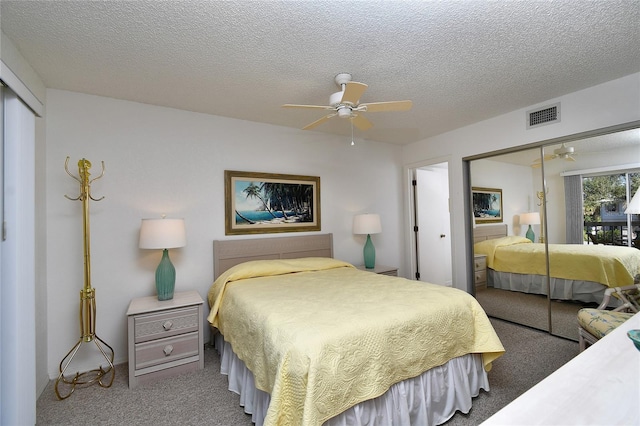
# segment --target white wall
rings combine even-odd
[[[640,120],[640,72],[628,76],[544,102],[430,138],[404,147],[403,152],[403,164],[408,165],[435,158],[450,156],[450,177],[454,263],[454,287],[466,289],[471,281],[467,263],[468,242],[465,227],[465,214],[464,200],[467,195],[464,191],[463,182],[463,158],[484,153],[523,145]],[[562,119],[560,123],[527,130],[525,124],[526,110],[546,105],[561,101]],[[405,186],[405,197],[409,197],[409,189]],[[410,213],[405,212],[405,221]],[[406,243],[406,251],[411,249]]]
[[[187,247],[170,251],[177,272],[176,291],[196,289],[204,299],[213,279],[212,244],[213,239],[240,238],[224,236],[224,196],[223,173],[224,169],[320,176],[322,233],[334,233],[335,257],[354,263],[361,263],[364,237],[351,234],[352,216],[357,213],[376,212],[381,215],[383,232],[375,236],[377,256],[382,264],[399,265],[404,256],[402,239],[401,148],[393,145],[363,141],[351,147],[349,138],[340,137],[171,109],[64,91],[47,90],[47,145],[47,261],[49,376],[57,377],[58,364],[79,337],[78,303],[83,281],[82,221],[81,202],[67,200],[63,195],[78,196],[78,183],[66,174],[63,167],[66,156],[70,156],[70,170],[77,175],[77,161],[84,157],[92,162],[92,176],[98,176],[103,160],[106,168],[105,176],[92,184],[93,197],[105,196],[104,200],[90,203],[92,286],[96,289],[97,311],[96,334],[114,348],[117,364],[126,360],[126,311],[131,298],[155,294],[154,274],[161,252],[137,249],[141,218],[166,216],[186,218]],[[73,371],[96,368],[101,358],[90,344],[75,357]]]

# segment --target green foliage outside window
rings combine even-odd
[[[603,203],[614,203],[626,201],[626,181],[625,174],[617,174],[615,175],[610,175],[587,177],[583,178],[583,195],[584,217],[584,222],[602,222],[600,209]],[[629,173],[631,197],[634,195],[640,185],[640,173]]]

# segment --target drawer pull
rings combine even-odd
[[[163,326],[164,330],[168,331],[169,330],[173,327],[173,325],[172,321],[168,320],[163,323]]]
[[[174,348],[173,347],[172,345],[168,345],[164,347],[163,351],[165,355],[165,356],[169,356],[172,352]]]

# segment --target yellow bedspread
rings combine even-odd
[[[238,356],[254,374],[256,387],[271,394],[271,401],[264,425],[319,425],[355,404],[382,395],[394,383],[417,376],[430,368],[444,364],[452,358],[471,353],[482,353],[486,370],[490,370],[491,362],[503,354],[504,348],[481,307],[473,297],[460,290],[361,271],[344,262],[325,258],[250,262],[231,268],[219,277],[209,291],[209,303],[212,308],[208,320],[219,329]]]
[[[596,282],[610,287],[623,286],[633,284],[634,276],[640,272],[640,250],[628,247],[597,245],[563,244],[548,244],[550,277],[575,280]],[[487,266],[497,271],[524,274],[546,275],[545,244],[534,243],[523,237],[510,236],[479,242],[474,245],[475,254],[487,254]]]

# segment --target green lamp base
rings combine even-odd
[[[363,251],[365,267],[368,269],[373,269],[375,266],[375,249],[370,237],[370,234],[367,234],[367,239]]]
[[[168,250],[164,249],[161,261],[156,270],[156,285],[158,300],[162,301],[165,300],[172,300],[174,293],[176,272],[174,267],[169,258]]]
[[[526,238],[527,238],[533,242],[535,241],[535,235],[533,230],[531,226],[530,224],[526,233]]]

